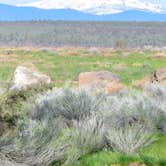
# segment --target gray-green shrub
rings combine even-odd
[[[115,95],[109,95],[103,94],[97,95],[91,94],[87,91],[80,91],[65,89],[56,89],[38,97],[34,105],[29,107],[32,109],[26,117],[17,125],[18,129],[14,138],[9,137],[0,139],[0,162],[5,162],[13,161],[13,163],[20,163],[23,165],[48,165],[55,160],[55,162],[62,161],[66,165],[73,163],[83,155],[102,149],[107,142],[116,151],[126,153],[136,153],[142,148],[152,143],[155,139],[156,128],[164,129],[165,122],[163,119],[165,116],[165,109],[166,105],[165,94],[166,89],[160,85],[150,85],[144,89],[144,91],[125,90]]]
[[[66,163],[72,163],[81,157],[81,156],[100,149],[104,147],[105,143],[104,139],[105,137],[105,128],[103,122],[103,121],[100,117],[96,116],[94,113],[90,115],[82,118],[82,119],[73,121],[73,127],[69,129],[68,133],[70,137],[69,138],[69,143],[70,147],[68,153],[68,157]]]
[[[14,162],[19,164],[19,163],[23,165],[33,165],[37,166],[44,165],[48,165],[52,163],[50,162],[62,160],[64,158],[66,151],[67,146],[66,141],[64,136],[63,138],[63,130],[66,126],[62,119],[54,119],[54,121],[50,121],[49,123],[45,121],[40,121],[30,120],[32,119],[21,122],[18,126],[18,130],[17,134],[18,134],[12,141],[4,146],[0,146],[0,152],[5,155],[9,160],[9,157],[13,159]]]
[[[119,127],[123,126],[126,121],[128,121],[128,123],[132,123],[138,120],[144,122],[144,121],[149,122],[152,126],[157,128],[160,123],[162,118],[163,118],[163,111],[159,104],[158,105],[158,101],[152,99],[146,92],[142,92],[130,90],[125,90],[116,95],[112,96],[108,96],[101,106],[101,113],[105,120],[104,120],[107,126],[107,123],[112,126],[119,126]]]
[[[62,116],[70,120],[74,119],[78,119],[82,116],[88,115],[92,113],[90,112],[94,112],[98,111],[99,107],[99,106],[103,100],[104,96],[101,95],[93,96],[89,93],[86,91],[80,91],[65,89],[66,90],[61,89],[57,89],[55,90],[46,94],[46,95],[39,97],[37,101],[34,109],[35,111],[33,115],[34,118],[41,119],[48,119],[57,117]]]
[[[113,150],[124,153],[129,154],[133,154],[137,152],[141,149],[149,145],[155,141],[156,139],[156,137],[151,128],[145,123],[141,121],[137,121],[130,124],[128,122],[123,125],[125,126],[117,127],[107,127],[106,131],[107,131],[106,137],[109,144],[113,149]]]

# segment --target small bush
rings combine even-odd
[[[163,123],[164,119],[164,113],[162,109],[155,100],[151,99],[151,97],[144,92],[132,91],[125,90],[114,96],[108,96],[101,106],[101,113],[104,118],[105,124],[110,126],[116,126],[123,127],[126,122],[130,123],[130,124],[135,122],[136,121],[142,121],[142,123],[146,122],[147,123],[153,128],[153,127],[157,129],[161,127],[161,123]],[[166,106],[166,104],[164,101],[163,104],[165,103]]]
[[[128,123],[128,122],[122,127],[113,127],[107,128],[107,133],[106,137],[111,147],[116,151],[128,154],[133,154],[137,152],[144,147],[145,147],[149,145],[155,141],[156,139],[155,135],[151,132],[149,128],[146,124],[139,121],[138,121],[131,124]]]
[[[156,111],[152,111],[154,112],[154,117],[159,120],[158,121],[157,127],[164,133],[166,133],[166,86],[159,84],[155,83],[157,84],[150,84],[146,85],[144,89],[146,96],[148,96],[155,107],[157,107]],[[160,112],[158,111],[159,109],[160,111]]]
[[[100,103],[101,103],[103,99],[102,96],[95,96],[97,97],[91,96],[88,92],[84,91],[65,90],[61,89],[59,89],[61,90],[57,90],[50,92],[49,92],[44,96],[39,97],[37,101],[34,109],[35,111],[33,115],[32,115],[34,118],[43,119],[43,118],[48,119],[57,117],[62,116],[70,120],[74,119],[78,119],[83,116],[85,116],[91,114],[91,112],[95,112],[98,111]]]
[[[44,121],[40,122],[35,121],[33,120],[29,120],[21,122],[18,126],[18,130],[17,134],[18,134],[11,142],[5,145],[0,147],[0,152],[9,158],[10,155],[10,158],[14,159],[15,163],[21,163],[24,165],[34,165],[38,166],[43,165],[48,165],[52,163],[54,161],[58,161],[63,159],[65,155],[67,146],[66,143],[65,137],[63,137],[63,129],[65,128],[65,124],[62,119],[54,119],[54,121],[48,122],[50,123]]]
[[[100,118],[93,114],[89,116],[79,120],[74,120],[73,128],[69,130],[70,139],[69,137],[70,142],[70,146],[71,146],[68,153],[68,158],[66,163],[72,163],[78,159],[83,155],[87,154],[91,152],[96,151],[104,147],[104,142],[105,130],[103,122]]]
[[[6,92],[6,93],[2,95],[4,96],[0,96],[0,117],[1,121],[7,122],[8,123],[13,126],[16,125],[17,121],[18,120],[24,118],[26,113],[26,107],[28,102],[32,104],[34,99],[38,93],[39,94],[46,92],[47,90],[52,88],[52,85],[47,85],[45,86],[41,86],[29,88],[27,90],[17,91],[10,90]]]

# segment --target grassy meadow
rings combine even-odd
[[[56,86],[62,86],[68,81],[72,82],[73,84],[77,84],[79,74],[82,72],[91,71],[95,71],[106,70],[111,71],[119,76],[126,85],[131,85],[133,80],[140,80],[146,76],[150,75],[157,69],[166,66],[166,61],[165,54],[160,52],[144,51],[115,51],[107,49],[80,49],[65,48],[63,49],[59,49],[49,50],[45,49],[37,50],[30,50],[12,49],[8,50],[2,49],[0,51],[0,80],[10,82],[12,78],[15,68],[19,65],[23,65],[32,68],[34,68],[49,75]]]
[[[81,72],[94,71],[107,70],[112,72],[119,76],[125,85],[130,88],[134,88],[135,82],[151,77],[156,70],[163,67],[166,67],[166,52],[143,50],[116,50],[108,49],[86,48],[76,48],[38,49],[0,49],[0,85],[5,86],[10,85],[15,69],[19,65],[25,66],[40,71],[50,76],[52,81],[51,86],[62,87],[68,86],[71,87],[78,87],[78,77]],[[164,133],[157,134],[157,141],[146,147],[141,149],[137,154],[129,154],[121,153],[115,150],[115,151],[110,147],[106,147],[101,150],[96,149],[91,151],[90,153],[82,153],[81,157],[73,156],[78,158],[77,162],[72,163],[71,166],[127,166],[132,163],[140,163],[140,166],[154,166],[166,166],[166,134]],[[1,106],[5,105],[1,111],[5,110],[10,117],[8,121],[14,123],[19,116],[22,118],[26,114],[21,112],[24,108],[22,105],[24,99],[32,97],[31,91],[27,92],[19,93],[15,96],[10,92],[0,97],[0,102]],[[61,165],[61,163],[52,162],[49,166],[56,166]],[[53,140],[54,146],[55,146],[57,140]],[[64,141],[66,137],[59,138]],[[37,128],[40,132],[43,129]],[[75,151],[74,147],[70,152]],[[40,120],[45,117],[41,116]],[[16,104],[11,103],[16,101]],[[15,118],[13,121],[10,119]],[[70,164],[66,165],[70,166]]]

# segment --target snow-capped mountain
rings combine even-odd
[[[128,10],[141,10],[153,12],[158,13],[166,13],[166,1],[164,0],[39,0],[32,3],[26,4],[23,5],[25,6],[29,6],[36,7],[44,9],[72,9],[84,12],[89,12],[87,13],[102,15],[122,12]]]
[[[77,21],[75,20],[82,21],[166,21],[166,14],[155,12],[149,12],[148,10],[142,11],[144,10],[131,10],[129,9],[121,12],[101,15],[100,10],[100,8],[93,8],[93,10],[87,9],[87,11],[83,11],[71,9],[44,9],[33,7],[22,7],[0,4],[0,21],[21,21],[42,20],[69,20],[67,21],[72,20]],[[96,11],[98,11],[97,13],[100,13],[100,15],[92,14],[90,13],[96,13]],[[105,11],[107,10],[106,8]]]

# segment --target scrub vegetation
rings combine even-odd
[[[146,85],[141,88],[134,88],[133,82],[151,76],[153,72],[159,68],[166,66],[165,54],[163,52],[151,51],[121,51],[106,49],[58,48],[60,49],[46,49],[42,50],[34,49],[30,50],[24,49],[0,49],[0,78],[1,82],[0,86],[7,91],[0,96],[0,165],[9,166],[42,166],[57,166],[61,165],[72,166],[109,166],[114,165],[127,166],[133,163],[144,164],[148,166],[166,166],[166,89],[165,85],[155,83]],[[100,70],[107,70],[116,73],[127,87],[116,94],[108,94],[104,92],[93,94],[88,90],[76,90],[79,73],[87,71],[98,71]],[[51,77],[52,81],[51,85],[32,87],[26,90],[14,91],[9,88],[12,83],[12,76],[17,65],[24,65],[30,68],[34,68],[47,74]],[[53,88],[56,86],[60,88]]]

